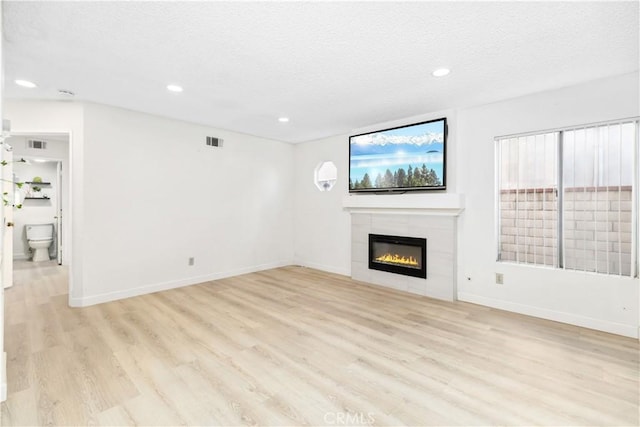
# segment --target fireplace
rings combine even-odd
[[[426,278],[426,239],[422,238],[405,237],[373,234],[369,234],[369,269],[378,270],[420,278]]]

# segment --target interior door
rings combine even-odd
[[[62,162],[58,162],[57,165],[56,192],[57,192],[56,203],[56,215],[55,217],[56,223],[57,261],[58,265],[62,265]]]
[[[5,289],[13,286],[13,208],[14,194],[15,190],[14,186],[13,167],[13,153],[3,148],[3,159],[6,163],[2,167],[2,187],[5,199],[8,200],[8,205],[4,206],[3,225],[2,248],[2,282]]]

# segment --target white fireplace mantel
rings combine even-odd
[[[464,198],[462,194],[454,193],[444,193],[436,194],[420,193],[418,194],[352,194],[348,195],[343,198],[343,208],[352,213],[406,214],[429,215],[458,216],[464,209]]]

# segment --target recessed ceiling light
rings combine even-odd
[[[183,90],[182,86],[171,84],[166,86],[167,90],[171,91],[172,92],[182,92]]]
[[[278,121],[282,123],[286,123],[289,122],[289,118],[287,117],[282,117],[278,118]]]
[[[37,86],[36,84],[30,81],[17,79],[19,80],[15,80],[15,83],[20,86],[28,88],[36,88]]]
[[[447,75],[450,73],[450,69],[446,68],[441,68],[432,72],[432,75],[436,77],[442,77]]]

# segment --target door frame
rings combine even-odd
[[[13,239],[15,231],[14,226],[15,185],[13,168],[14,154],[11,148],[11,144],[4,140],[2,147],[2,160],[7,162],[2,168],[1,178],[2,176],[2,191],[7,193],[6,198],[9,202],[8,206],[3,203],[2,226],[2,252],[3,256],[2,263],[2,285],[5,290],[13,286],[13,255],[14,251],[13,244]]]
[[[39,155],[29,154],[24,157],[40,157],[45,159],[59,162],[61,164],[66,161],[64,167],[67,174],[66,179],[68,187],[65,196],[67,199],[67,212],[64,213],[67,220],[68,227],[65,228],[67,247],[65,251],[65,261],[69,269],[68,290],[70,299],[74,288],[73,273],[74,264],[73,259],[72,241],[73,235],[73,225],[72,209],[74,197],[73,175],[74,171],[73,158],[73,132],[68,129],[40,129],[36,131],[21,129],[12,129],[10,136],[31,136],[36,137],[40,136],[44,137],[48,135],[67,136],[67,154],[66,158],[62,158],[53,156],[48,156],[47,154]],[[58,196],[64,191],[60,187]],[[9,145],[11,143],[11,139],[7,137]],[[61,201],[60,196],[57,200]],[[12,252],[11,257],[14,257]]]
[[[0,250],[0,315],[1,319],[0,324],[0,402],[6,401],[8,392],[7,388],[6,355],[4,351],[4,325],[5,321],[4,316],[4,283],[3,283],[5,267],[4,266],[7,255]],[[6,209],[4,203],[0,203],[0,225],[0,242],[4,242],[4,226]],[[4,140],[0,145],[0,161],[4,160],[4,155],[5,149]],[[14,254],[7,254],[12,258]]]

